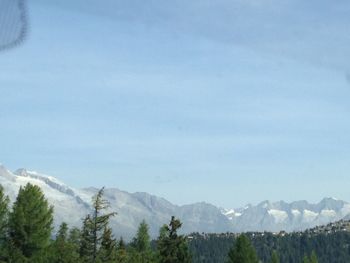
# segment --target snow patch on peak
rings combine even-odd
[[[293,216],[297,217],[301,215],[301,212],[300,211],[296,209],[292,209],[291,212],[293,215]]]
[[[17,170],[13,173],[17,176],[17,180],[23,184],[26,182],[41,186],[42,187],[44,183],[46,185],[52,189],[72,197],[76,199],[79,204],[83,204],[84,206],[88,207],[88,205],[84,200],[80,198],[76,190],[68,186],[54,177],[42,174],[35,171],[29,171],[23,168]]]
[[[319,214],[310,210],[304,209],[303,211],[304,219],[306,222],[310,222],[314,220],[318,215]]]
[[[325,209],[321,210],[320,214],[321,216],[330,217],[336,217],[337,215],[336,211],[334,210],[328,209]]]
[[[60,185],[58,186],[69,188],[65,184],[54,177],[39,173],[35,171],[29,171],[23,168],[19,169],[14,172],[15,175],[25,177],[29,177],[35,179],[37,179],[43,181],[51,186],[54,186],[49,184],[51,183],[57,185],[55,186]]]
[[[274,209],[270,209],[269,211],[268,209],[268,214],[274,217],[275,222],[277,223],[281,223],[285,221],[288,217],[288,215],[286,211]]]
[[[235,213],[234,209],[224,209],[223,212],[224,216],[225,215],[235,214]]]
[[[242,215],[242,213],[238,212],[237,212],[233,209],[222,209],[222,214],[226,216],[229,220],[232,220],[236,217],[238,217]]]

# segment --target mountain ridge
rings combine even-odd
[[[115,188],[105,188],[105,197],[111,204],[111,209],[119,214],[111,220],[111,225],[116,236],[122,236],[128,240],[134,235],[140,222],[145,219],[150,227],[150,233],[152,237],[156,237],[161,226],[169,221],[172,214],[179,218],[183,223],[182,233],[203,232],[233,232],[264,231],[277,232],[282,230],[287,232],[304,230],[312,227],[329,223],[350,217],[350,203],[330,197],[324,198],[318,203],[312,204],[304,200],[296,201],[289,203],[282,201],[273,202],[265,200],[256,205],[249,204],[244,207],[233,209],[225,209],[206,202],[200,202],[184,205],[176,205],[163,198],[144,192],[131,193]],[[13,203],[20,186],[30,183],[37,185],[42,189],[50,204],[55,206],[55,229],[63,220],[71,226],[80,226],[84,216],[92,211],[90,203],[92,196],[99,190],[94,187],[76,189],[67,185],[54,177],[20,168],[13,172],[9,171],[5,166],[0,165],[0,182]]]

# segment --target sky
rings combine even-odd
[[[176,204],[185,204],[204,201],[226,208],[237,207],[266,200],[305,200],[316,202],[325,197],[335,197],[350,201],[350,102],[350,16],[350,2],[343,0],[335,2],[323,0],[218,0],[131,1],[113,0],[96,1],[90,0],[32,0],[27,3],[29,23],[26,41],[19,47],[0,52],[0,162],[11,170],[23,167],[54,176],[73,187],[103,186],[114,187],[131,192],[146,192],[163,197]]]

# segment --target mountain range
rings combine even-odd
[[[226,232],[269,231],[274,232],[283,231],[298,231],[350,217],[350,203],[332,198],[325,198],[316,204],[311,204],[306,201],[299,201],[288,203],[282,201],[276,202],[264,201],[255,206],[251,205],[236,209],[224,209],[205,202],[179,206],[171,203],[163,198],[142,192],[131,193],[114,188],[106,188],[104,197],[110,202],[110,209],[118,213],[110,222],[116,236],[122,236],[128,240],[135,235],[139,223],[144,219],[149,224],[151,237],[156,237],[161,226],[169,221],[172,215],[180,218],[183,223],[182,233],[199,232],[214,233]],[[91,199],[99,189],[93,187],[81,189],[72,188],[53,177],[24,169],[18,169],[13,173],[0,164],[0,183],[4,188],[7,194],[13,202],[20,187],[28,183],[38,185],[43,191],[50,204],[54,205],[55,229],[63,221],[70,225],[79,227],[85,215],[91,212]]]

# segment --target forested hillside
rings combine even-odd
[[[311,255],[313,251],[317,254],[318,262],[323,263],[330,263],[334,262],[341,263],[345,263],[350,262],[350,232],[348,231],[349,221],[342,221],[330,224],[326,226],[314,228],[303,232],[287,233],[283,232],[279,233],[247,233],[246,236],[248,236],[256,250],[259,259],[263,262],[270,262],[273,250],[277,253],[280,262],[297,263],[303,262],[304,255]],[[189,244],[193,257],[193,262],[198,263],[222,263],[226,262],[228,253],[238,236],[237,234],[226,233],[222,234],[197,234],[191,235]]]

